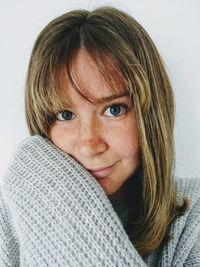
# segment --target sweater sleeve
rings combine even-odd
[[[184,267],[191,267],[189,266],[195,267],[199,267],[200,265],[200,236],[199,234],[198,238],[195,243],[186,261],[184,265]]]
[[[9,207],[19,242],[20,250],[20,267],[22,262],[26,262],[26,266],[45,266],[96,267],[133,267],[146,267],[145,263],[131,243],[118,217],[105,193],[99,184],[82,165],[74,159],[60,150],[47,139],[40,136],[35,136],[25,140],[19,145],[8,169],[3,185],[4,195]],[[5,246],[6,251],[12,242],[9,238]],[[4,231],[4,237],[8,233]]]
[[[19,266],[19,249],[16,236],[11,220],[10,213],[5,203],[2,196],[2,192],[0,189],[0,266],[3,267],[15,267]]]

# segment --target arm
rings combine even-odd
[[[20,249],[21,257],[25,260],[31,259],[37,266],[99,266],[119,267],[134,266],[146,266],[146,265],[131,243],[112,206],[98,182],[75,160],[58,149],[48,140],[39,136],[35,136],[24,141],[18,148],[10,166],[4,185],[4,189],[5,195],[11,205],[11,213],[14,214],[17,232],[20,239]]]
[[[183,178],[178,180],[177,181],[177,190],[180,196],[187,196],[189,200],[189,209],[184,215],[177,219],[174,225],[172,232],[174,236],[172,240],[171,245],[168,250],[174,251],[172,266],[181,266],[188,267],[192,266],[197,267],[195,266],[200,266],[200,180],[197,178]]]
[[[186,261],[184,265],[184,267],[191,267],[189,266],[195,267],[199,267],[200,265],[200,236],[199,234],[198,238],[195,243]]]
[[[0,191],[0,266],[3,267],[10,267],[19,266],[19,249],[16,236],[12,223],[8,208],[7,208],[3,199],[1,189]]]

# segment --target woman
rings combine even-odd
[[[144,29],[129,15],[119,10],[109,7],[102,7],[91,12],[84,10],[75,10],[67,13],[51,22],[42,30],[33,48],[28,71],[25,98],[27,122],[31,136],[20,144],[11,162],[4,180],[1,199],[0,258],[1,266],[198,266],[200,262],[200,188],[199,179],[174,179],[174,144],[173,139],[174,117],[174,102],[172,89],[162,60],[154,44]]]

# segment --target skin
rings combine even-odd
[[[81,48],[72,63],[72,73],[78,83],[83,91],[93,99],[95,103],[90,103],[78,94],[66,76],[63,79],[63,91],[70,106],[66,106],[65,113],[61,112],[57,115],[57,119],[51,126],[49,132],[49,137],[54,144],[66,153],[70,155],[81,163],[97,180],[111,200],[118,199],[124,191],[125,183],[130,176],[134,174],[140,162],[139,152],[140,153],[137,129],[133,109],[130,105],[129,96],[122,94],[121,87],[118,93],[113,94],[105,81],[100,74],[94,62],[87,52]],[[118,87],[122,86],[118,79],[119,75],[116,75],[116,83]]]

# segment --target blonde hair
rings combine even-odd
[[[173,181],[175,156],[173,135],[174,121],[174,98],[171,85],[166,72],[163,61],[151,39],[142,26],[130,16],[124,12],[111,7],[102,7],[90,12],[86,10],[74,10],[63,15],[50,22],[41,32],[35,43],[29,65],[26,84],[25,105],[27,123],[31,135],[37,134],[48,137],[48,131],[53,121],[53,115],[64,107],[64,102],[62,94],[60,77],[63,70],[67,73],[76,89],[84,97],[84,95],[77,86],[71,74],[71,62],[80,48],[84,48],[96,63],[101,73],[111,87],[115,90],[115,82],[109,64],[105,64],[106,60],[113,62],[122,77],[123,83],[130,96],[134,109],[138,129],[141,152],[142,175],[141,186],[141,198],[138,204],[138,218],[129,234],[130,239],[135,247],[142,256],[146,256],[168,239],[169,224],[185,212],[189,203],[185,197],[182,203],[177,203],[176,192]]]

